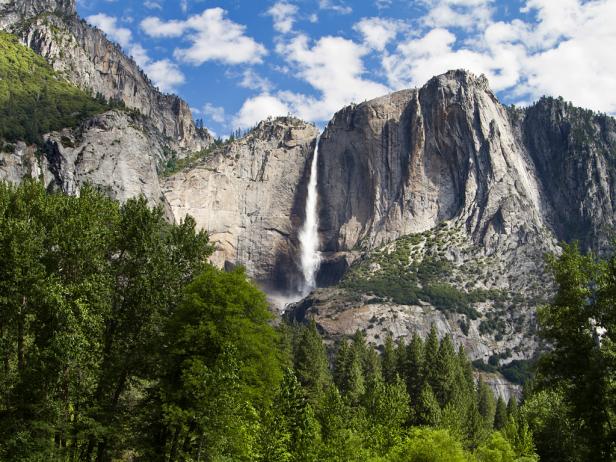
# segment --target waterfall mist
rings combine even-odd
[[[318,222],[318,213],[317,209],[318,197],[317,185],[318,167],[317,169],[318,159],[319,137],[317,137],[310,172],[305,209],[305,220],[302,228],[299,234],[299,239],[301,251],[301,267],[304,278],[304,283],[302,288],[302,292],[305,296],[316,287],[316,276],[321,260],[319,249]]]

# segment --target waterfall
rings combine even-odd
[[[305,220],[302,228],[299,234],[299,239],[301,251],[301,266],[304,278],[304,283],[302,288],[302,292],[305,296],[316,287],[316,275],[320,264],[321,258],[319,250],[318,219],[317,203],[318,199],[317,182],[318,170],[317,166],[318,162],[319,137],[317,137],[310,172],[305,209]]]

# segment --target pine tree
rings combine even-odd
[[[421,392],[425,384],[425,371],[424,348],[424,344],[421,338],[416,333],[407,347],[406,361],[404,371],[404,378],[406,382],[408,392],[411,399],[418,399]]]
[[[421,391],[416,399],[412,399],[412,404],[414,415],[414,422],[419,425],[438,426],[441,419],[441,410],[438,401],[429,384],[425,384]]]
[[[459,372],[457,357],[453,344],[449,336],[445,336],[440,343],[436,361],[433,365],[432,380],[431,384],[437,398],[442,408],[460,394],[460,390],[458,390],[458,382]]]
[[[382,361],[383,377],[386,383],[393,383],[396,377],[398,368],[398,351],[394,345],[393,339],[390,333],[385,340],[383,348]]]
[[[518,407],[517,400],[515,396],[511,396],[507,404],[507,416],[510,417],[517,417],[518,413]]]
[[[503,397],[499,397],[496,404],[496,408],[494,420],[494,429],[500,430],[506,425],[508,416],[507,411],[507,406],[502,398]]]
[[[438,387],[438,372],[436,369],[440,344],[434,324],[432,326],[430,332],[425,341],[424,346],[424,355],[423,370],[425,379],[435,393],[436,393],[435,386]]]
[[[342,339],[338,347],[334,360],[334,369],[333,373],[334,377],[334,381],[338,390],[343,394],[346,392],[349,379],[350,364],[352,357],[352,353],[351,348],[347,339]]]
[[[480,377],[477,388],[477,399],[479,412],[483,419],[485,427],[490,430],[493,428],[496,408],[494,397],[492,392],[488,385],[484,383]]]
[[[332,379],[325,347],[321,338],[317,330],[315,322],[311,321],[309,325],[300,330],[298,342],[295,347],[294,362],[294,369],[298,379],[305,391],[311,403],[316,403],[331,383]]]

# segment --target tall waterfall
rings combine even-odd
[[[317,203],[318,197],[317,184],[318,170],[317,166],[318,162],[319,137],[317,137],[310,172],[305,209],[305,220],[302,228],[299,234],[299,238],[301,250],[301,266],[304,278],[304,283],[302,290],[304,296],[316,287],[316,275],[320,264],[321,258],[319,250],[318,219]]]

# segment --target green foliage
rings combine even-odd
[[[216,138],[212,144],[207,147],[184,158],[178,158],[176,151],[170,151],[166,153],[165,157],[167,160],[161,173],[161,176],[166,177],[170,176],[180,171],[191,168],[198,164],[211,155],[218,149],[223,147],[234,141],[231,139],[223,140],[220,138]]]
[[[391,453],[385,460],[389,462],[467,462],[468,458],[460,443],[453,438],[446,430],[438,430],[426,428],[412,430],[409,435],[400,445],[393,449]]]
[[[353,461],[510,460],[509,455],[534,457],[530,427],[517,411],[509,413],[501,436],[493,434],[494,400],[486,385],[475,386],[471,366],[462,349],[456,351],[449,336],[439,340],[433,328],[425,341],[416,335],[408,345],[388,339],[381,357],[360,332],[339,343],[331,364],[316,324],[274,327],[265,297],[247,278],[242,268],[224,273],[205,262],[211,250],[205,234],[197,232],[192,218],[174,226],[165,221],[161,209],[150,209],[142,198],[121,205],[86,187],[79,198],[47,193],[39,183],[27,182],[18,187],[0,185],[0,363],[0,455],[2,461],[198,461],[277,461],[286,462]],[[541,413],[528,405],[528,420],[539,430]]]
[[[424,256],[420,261],[414,261],[412,248],[426,240],[424,235],[409,235],[396,240],[394,244],[386,246],[352,267],[340,284],[344,288],[366,294],[372,294],[383,300],[390,300],[395,303],[410,305],[417,304],[421,301],[428,302],[440,310],[465,314],[471,319],[477,319],[478,313],[472,305],[477,302],[484,301],[498,294],[477,290],[467,292],[460,290],[447,281],[452,272],[452,263],[439,256]],[[441,245],[438,241],[434,243],[428,238],[426,245]],[[375,264],[379,266],[379,271],[369,270]]]
[[[515,454],[509,442],[504,438],[502,434],[498,432],[494,432],[486,443],[478,448],[476,455],[478,462],[514,462],[515,458]]]
[[[0,32],[0,121],[0,137],[12,142],[22,140],[32,143],[40,143],[42,134],[67,127],[74,127],[84,119],[110,108],[103,99],[94,99],[76,87],[60,78],[44,60],[30,49],[20,44],[14,35]]]
[[[598,261],[591,255],[582,255],[576,245],[565,246],[561,257],[551,257],[549,262],[559,289],[552,303],[540,309],[538,315],[541,335],[553,348],[539,360],[535,400],[529,398],[529,406],[533,404],[531,428],[538,436],[537,447],[541,456],[546,460],[595,460],[600,461],[614,460],[616,453],[615,411],[616,353],[615,343],[616,321],[614,310],[616,299],[616,259]],[[568,445],[568,441],[574,439],[574,449],[567,453],[564,448],[557,448],[557,454],[553,453],[541,436],[545,432],[551,431],[541,422],[554,416],[559,416],[554,422],[553,430],[559,433],[559,444]],[[541,411],[546,395],[540,391],[552,393],[554,412]]]
[[[166,318],[178,303],[184,285],[205,267],[210,248],[205,234],[195,232],[195,223],[190,219],[176,226],[166,223],[161,209],[149,209],[143,199],[132,200],[121,206],[89,188],[84,188],[79,197],[50,194],[38,183],[28,181],[18,187],[0,184],[0,245],[3,258],[0,262],[0,354],[3,372],[0,386],[0,460],[20,460],[25,452],[34,459],[53,453],[59,457],[79,453],[104,456],[129,443],[130,436],[123,431],[129,423],[135,400],[142,390],[141,381],[152,377]]]

